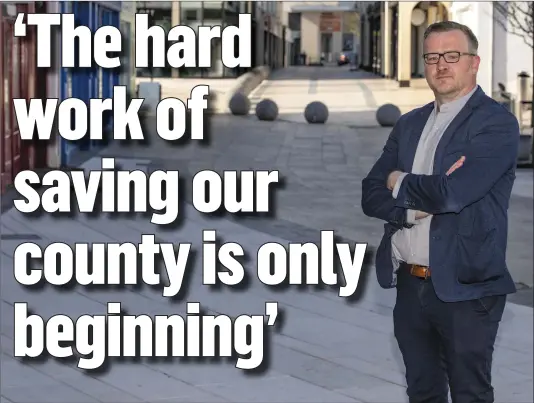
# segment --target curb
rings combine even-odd
[[[252,92],[254,90],[269,76],[271,71],[268,66],[259,66],[244,74],[238,77],[235,84],[231,88],[225,95],[224,103],[224,107],[228,110],[228,105],[233,96],[238,93],[242,93],[248,97]]]
[[[267,66],[259,66],[254,68],[250,71],[236,78],[232,86],[224,93],[211,92],[210,108],[213,114],[229,112],[229,103],[233,96],[238,93],[241,93],[247,96],[261,84],[271,74],[271,69]],[[155,116],[155,112],[148,111],[142,107],[140,113],[143,118],[148,117]],[[138,92],[139,83],[152,81],[141,79],[136,82]],[[160,88],[160,100],[161,98],[161,86]],[[160,83],[157,81],[153,81],[151,82]]]

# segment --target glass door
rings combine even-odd
[[[332,60],[332,33],[321,33],[321,53],[320,58],[321,56],[322,61],[329,62],[333,61]]]

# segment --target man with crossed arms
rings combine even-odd
[[[411,403],[446,403],[449,389],[454,403],[494,402],[491,374],[492,353],[507,294],[515,292],[515,287],[506,265],[507,225],[507,211],[514,179],[519,140],[519,129],[517,119],[502,106],[484,94],[475,81],[481,58],[477,56],[478,40],[467,26],[448,21],[430,25],[424,35],[424,58],[426,79],[435,96],[435,101],[402,116],[392,131],[380,157],[362,183],[362,206],[365,214],[385,221],[385,232],[377,252],[376,265],[378,281],[383,288],[397,288],[397,297],[393,314],[395,335],[406,367],[407,393]]]

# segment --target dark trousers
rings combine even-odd
[[[495,401],[491,382],[491,371],[493,350],[498,328],[505,306],[506,296],[491,296],[480,299],[460,302],[447,303],[437,299],[431,279],[421,279],[410,274],[408,270],[402,266],[399,270],[397,282],[397,298],[393,314],[394,318],[394,332],[406,366],[407,393],[411,403],[446,403],[449,387],[453,403],[486,403]]]

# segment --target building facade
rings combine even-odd
[[[491,2],[456,2],[451,5],[451,15],[453,20],[469,26],[479,40],[479,54],[482,60],[479,69],[478,80],[479,84],[488,95],[498,97],[500,92],[500,86],[504,86],[506,92],[510,93],[516,102],[512,106],[519,118],[521,107],[519,103],[526,96],[527,100],[532,100],[532,82],[534,58],[531,37],[528,45],[527,32],[519,32],[515,34],[511,32],[510,20],[506,11],[498,7],[498,4]],[[518,76],[525,72],[529,77],[527,81],[527,89],[526,94],[521,95],[521,80]],[[521,10],[528,12],[528,2],[514,2],[513,7],[522,7]],[[529,113],[522,113],[526,118],[530,119]],[[523,12],[515,8],[515,12]]]
[[[219,26],[224,27],[239,24],[239,15],[244,13],[251,14],[252,24],[251,37],[252,51],[252,67],[263,65],[268,65],[272,68],[283,67],[285,43],[285,31],[282,21],[282,8],[280,2],[251,1],[155,1],[151,2],[137,1],[137,12],[149,14],[149,24],[163,27],[168,32],[173,26],[184,25],[191,27],[197,32],[199,26]],[[212,39],[211,44],[211,52],[212,60],[211,67],[205,68],[186,68],[176,69],[169,66],[162,68],[149,68],[137,69],[137,77],[167,78],[176,77],[192,77],[213,78],[236,77],[248,70],[243,68],[227,68],[222,64],[221,55],[222,48],[220,39]]]
[[[443,21],[450,19],[450,9],[452,2],[435,2],[385,1],[383,2],[359,2],[358,7],[361,17],[361,68],[387,78],[396,79],[401,87],[410,87],[412,79],[422,78],[424,71],[423,57],[423,34],[427,27],[434,22]]]
[[[137,10],[135,1],[121,1],[120,25],[120,29],[123,40],[123,43],[121,55],[121,68],[119,81],[120,85],[126,86],[128,94],[133,97],[136,93],[135,72],[135,15]]]
[[[360,30],[359,15],[356,8],[358,2],[344,1],[311,2],[307,1],[294,1],[292,2],[284,2],[284,6],[288,15],[289,27],[292,33],[293,53],[292,64],[300,64],[331,63],[336,62],[341,52],[351,52],[356,55],[360,54],[359,43]]]
[[[42,3],[26,2],[0,3],[0,46],[1,50],[0,69],[0,104],[2,109],[0,113],[0,193],[4,193],[7,187],[13,183],[15,177],[20,171],[28,169],[38,169],[46,166],[47,146],[44,142],[32,141],[21,141],[19,128],[13,105],[13,99],[22,98],[28,100],[35,98],[43,98],[47,96],[46,74],[44,69],[37,69],[36,49],[37,39],[35,27],[27,27],[27,35],[23,37],[14,37],[15,20],[18,13],[45,12],[45,7]]]
[[[533,58],[532,45],[528,45],[524,37],[515,34],[506,26],[510,24],[498,10],[495,2],[429,2],[387,1],[383,2],[358,2],[356,7],[360,15],[361,26],[360,55],[360,68],[397,81],[401,87],[409,87],[414,79],[424,78],[423,37],[426,27],[435,22],[450,20],[464,24],[470,27],[479,40],[479,54],[482,61],[479,68],[478,81],[482,89],[490,96],[497,96],[502,85],[513,95],[521,93],[519,74],[528,75],[527,93],[532,94]],[[516,102],[512,105],[516,110],[520,109],[518,96],[514,96]],[[515,6],[522,3],[527,10],[528,2],[514,2]],[[526,100],[533,99],[531,94]]]
[[[283,2],[273,1],[252,1],[247,3],[250,5],[253,23],[253,38],[252,42],[253,62],[252,66],[257,66],[266,65],[273,69],[284,67],[287,54],[288,44],[290,40],[287,27],[287,19],[285,16]]]
[[[72,97],[83,100],[87,105],[92,98],[111,98],[113,94],[113,88],[120,84],[120,69],[112,70],[95,66],[91,68],[61,68],[59,75],[59,96],[60,100]],[[122,7],[120,1],[110,2],[89,1],[89,2],[68,1],[59,3],[61,13],[70,13],[74,14],[76,22],[81,25],[87,26],[94,32],[103,25],[113,26],[120,29],[120,16]],[[59,146],[60,166],[68,166],[75,163],[76,151],[88,151],[107,146],[111,138],[95,141],[84,138],[78,141],[67,141],[60,137]],[[103,116],[103,133],[109,133],[113,126],[112,113]]]

